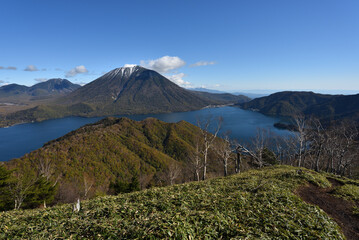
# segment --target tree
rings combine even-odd
[[[296,134],[295,132],[295,137],[297,141],[297,145],[298,163],[298,167],[300,167],[304,164],[306,151],[307,149],[308,138],[307,137],[307,121],[303,115],[298,115],[293,118],[294,124],[297,130]]]
[[[350,169],[351,166],[356,159],[357,161],[358,153],[358,144],[357,140],[359,135],[357,126],[353,123],[347,122],[342,122],[338,127],[337,133],[339,134],[339,145],[337,157],[336,172],[339,175],[345,175],[346,170]]]
[[[308,136],[310,147],[309,146],[310,152],[310,157],[314,159],[314,170],[318,172],[319,172],[320,168],[320,162],[324,151],[324,147],[326,139],[325,138],[324,129],[321,123],[318,119],[312,119],[311,122],[310,127],[308,131]]]
[[[16,171],[14,173],[14,174],[15,179],[17,180],[13,182],[15,183],[10,185],[10,190],[11,196],[13,200],[14,205],[14,209],[16,210],[21,208],[25,200],[31,191],[29,190],[32,188],[36,181],[35,177],[30,174],[26,173],[23,174]]]
[[[278,164],[277,156],[276,156],[274,152],[269,149],[270,148],[265,147],[262,152],[262,156],[263,162],[268,163],[266,164],[274,165]]]
[[[203,157],[203,171],[202,180],[205,180],[207,171],[208,159],[209,150],[212,146],[213,143],[216,138],[219,131],[223,120],[220,116],[217,121],[217,125],[215,129],[213,134],[209,132],[211,125],[211,118],[208,118],[204,121],[202,121],[198,120],[197,123],[201,131],[201,135],[203,139],[203,147],[202,151]]]
[[[264,161],[264,151],[269,148],[269,144],[268,143],[270,138],[270,134],[272,134],[267,130],[258,128],[257,131],[255,138],[253,138],[251,143],[247,144],[249,146],[246,146],[242,144],[237,143],[236,152],[237,150],[237,160],[239,155],[240,158],[242,154],[250,156],[251,162],[252,165],[260,168],[266,165],[270,165],[270,164]]]
[[[89,193],[95,183],[95,179],[90,177],[88,174],[84,174],[83,177],[83,199],[87,199],[91,197],[90,195],[89,197]]]
[[[14,181],[10,184],[9,189],[14,208],[14,209],[18,209],[23,208],[23,209],[30,208],[34,208],[38,207],[42,204],[51,203],[54,199],[55,194],[57,189],[57,185],[52,182],[47,180],[44,176],[37,177],[35,173],[28,171],[16,169],[13,172]]]
[[[131,182],[122,181],[118,177],[114,183],[110,183],[110,189],[112,193],[116,195],[122,193],[127,193],[140,190],[140,182],[139,182],[137,174],[134,174],[131,179]]]
[[[10,189],[10,185],[14,183],[12,183],[11,175],[11,171],[8,171],[0,162],[0,211],[9,210],[12,208],[12,201]]]
[[[202,167],[201,158],[201,152],[199,148],[200,143],[198,137],[196,140],[196,147],[194,153],[193,152],[189,158],[189,160],[190,170],[192,171],[194,179],[194,181],[200,181],[200,172]]]
[[[43,204],[45,208],[47,203],[51,203],[54,199],[54,198],[56,191],[56,185],[46,179],[46,177],[39,177],[34,184],[30,187],[28,191],[27,196],[24,200],[23,204],[23,208],[35,208],[39,207],[42,203]]]
[[[52,176],[54,172],[53,166],[53,162],[52,160],[53,158],[54,157],[49,155],[45,157],[40,155],[38,151],[34,160],[33,158],[31,161],[32,163],[37,169],[38,176],[42,176],[46,178],[46,179],[48,182],[51,176]]]
[[[132,177],[131,181],[129,185],[129,192],[137,191],[141,190],[140,183],[138,177],[137,173],[136,175],[135,173]]]
[[[179,176],[182,170],[178,163],[174,163],[176,162],[171,162],[167,168],[165,172],[166,173],[169,185],[173,185],[174,184],[176,180]]]
[[[122,193],[127,193],[129,188],[129,183],[122,181],[118,178],[114,181],[116,182],[111,182],[109,187],[110,189],[110,194],[112,194],[116,195]]]
[[[215,142],[214,147],[215,151],[217,154],[220,162],[223,164],[224,176],[227,176],[228,174],[228,167],[229,161],[232,156],[232,148],[228,133],[225,133],[222,139],[217,139],[219,140]]]
[[[235,168],[235,173],[240,173],[241,169],[240,168],[242,160],[242,156],[241,151],[242,153],[241,146],[238,144],[236,144],[236,148],[235,149],[236,153]]]

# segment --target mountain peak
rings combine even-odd
[[[114,77],[120,76],[125,77],[129,77],[134,73],[143,68],[137,65],[127,64],[126,63],[123,67],[117,68],[111,71],[104,75],[104,76],[113,78]]]

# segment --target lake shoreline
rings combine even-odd
[[[289,134],[289,131],[276,129],[273,125],[277,122],[281,121],[281,119],[263,115],[263,114],[231,106],[207,108],[193,111],[169,113],[147,114],[121,115],[116,115],[113,117],[126,117],[138,121],[143,120],[150,117],[158,119],[165,122],[178,122],[182,120],[186,121],[192,124],[196,125],[198,119],[212,119],[212,124],[215,128],[215,120],[218,116],[223,118],[222,126],[220,135],[227,131],[231,131],[231,138],[242,141],[247,141],[255,135],[258,128],[263,128],[268,129],[278,135]],[[92,124],[107,116],[95,117],[73,116],[69,117],[48,120],[37,122],[17,124],[7,128],[0,128],[0,161],[7,161],[13,158],[17,158],[23,155],[41,147],[47,142],[60,137],[87,124]],[[211,131],[215,129],[208,129]]]
[[[121,115],[125,116],[136,115],[158,114],[175,113],[187,112],[196,111],[204,109],[213,108],[219,108],[229,106],[234,106],[234,104],[223,104],[219,105],[209,105],[199,109],[186,111],[176,112],[162,112],[142,113],[133,113],[135,114],[126,113],[114,115],[98,115],[90,116],[76,115],[62,116],[64,117],[54,118],[45,119],[38,121],[37,121],[17,122],[13,124],[4,124],[2,119],[1,121],[0,119],[0,129],[3,128],[7,128],[12,127],[18,125],[30,123],[39,123],[45,121],[57,119],[61,119],[71,117],[91,118],[102,117],[100,118],[111,117],[115,117]]]

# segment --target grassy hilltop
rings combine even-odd
[[[113,196],[99,197],[92,200],[83,201],[79,212],[74,212],[72,205],[68,204],[57,206],[51,208],[21,211],[13,211],[0,213],[0,238],[6,239],[27,238],[37,239],[72,238],[90,238],[103,239],[136,238],[156,239],[160,238],[179,239],[227,239],[231,238],[242,239],[345,239],[339,227],[329,216],[317,207],[306,203],[295,194],[299,186],[309,185],[323,188],[331,185],[325,175],[302,169],[285,166],[279,166],[250,171],[228,177],[189,183]],[[359,201],[358,181],[340,180],[343,185],[335,187],[332,192],[351,201]]]

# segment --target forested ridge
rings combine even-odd
[[[264,114],[278,116],[285,116],[290,117],[298,115],[312,116],[318,118],[323,121],[329,122],[335,120],[351,119],[349,120],[359,121],[359,94],[353,95],[337,95],[319,94],[311,92],[287,91],[274,93],[268,96],[254,99],[248,102],[240,103],[237,105],[245,109],[250,109],[258,111]]]
[[[41,148],[29,153],[18,159],[14,159],[4,165],[17,176],[19,192],[24,195],[24,202],[28,194],[26,189],[28,184],[31,188],[40,177],[46,179],[50,185],[56,186],[55,202],[72,202],[79,198],[91,198],[95,196],[124,191],[130,191],[128,184],[136,183],[132,190],[164,185],[193,180],[194,174],[191,170],[191,160],[196,156],[196,145],[200,140],[198,136],[202,134],[199,128],[183,120],[177,123],[167,123],[151,118],[138,122],[127,118],[106,118],[94,124],[90,124],[69,133],[62,137],[47,143]],[[219,170],[210,165],[208,172],[215,175]],[[210,149],[208,156],[208,161],[217,161]]]

